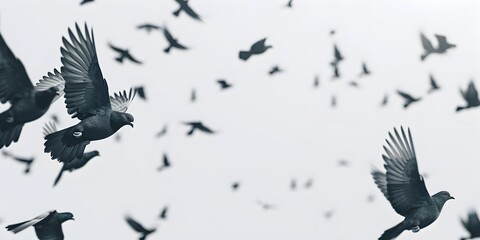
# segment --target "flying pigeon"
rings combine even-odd
[[[164,52],[168,54],[172,48],[175,48],[181,50],[187,50],[188,48],[178,42],[178,39],[174,38],[166,26],[165,25],[162,29],[165,37],[169,44],[167,48],[164,49]]]
[[[362,74],[361,72],[360,76],[370,75],[371,73],[366,65],[367,64],[363,62],[362,65]]]
[[[282,69],[277,65],[273,66],[269,71],[269,75],[273,75],[278,73],[283,72],[283,69]]]
[[[211,130],[211,129],[207,127],[201,122],[186,122],[183,124],[188,125],[192,128],[187,132],[188,137],[189,136],[192,135],[195,131],[196,130],[201,131],[205,133],[212,134],[215,132]]]
[[[132,218],[128,216],[125,219],[130,227],[136,231],[137,232],[142,234],[142,236],[138,239],[141,240],[146,240],[147,236],[156,231],[156,229],[155,228],[151,229],[146,229],[139,223]]]
[[[250,48],[250,50],[246,51],[240,51],[239,54],[239,58],[245,61],[246,61],[253,55],[257,55],[261,54],[265,52],[270,48],[272,48],[272,46],[270,45],[265,45],[266,39],[267,38],[264,38],[254,43]]]
[[[436,82],[433,76],[432,75],[428,76],[430,77],[430,90],[429,88],[428,93],[431,93],[440,89],[439,85]]]
[[[109,47],[113,50],[119,54],[119,55],[115,60],[120,63],[123,63],[125,59],[127,59],[133,62],[138,64],[142,64],[142,63],[131,55],[128,49],[122,49],[113,45],[110,43],[109,42]]]
[[[15,156],[12,154],[6,151],[4,151],[2,152],[3,156],[9,157],[18,162],[22,163],[26,165],[26,167],[24,171],[25,174],[29,173],[31,168],[31,164],[33,163],[34,159],[33,157],[28,159]]]
[[[183,11],[186,13],[195,20],[202,21],[202,20],[198,14],[189,6],[188,1],[189,0],[174,0],[180,5],[178,10],[174,11],[173,14],[174,16],[178,17],[181,11]]]
[[[161,171],[167,168],[171,167],[171,164],[167,155],[164,152],[162,160],[162,167],[161,165],[158,169],[158,171]]]
[[[456,45],[449,43],[448,42],[445,36],[441,35],[435,35],[436,38],[438,42],[438,47],[434,48],[430,40],[422,33],[420,35],[423,48],[424,48],[424,52],[421,56],[421,60],[424,61],[429,55],[433,53],[444,54],[448,49],[456,47]]]
[[[131,88],[128,94],[124,91],[109,98],[107,82],[103,77],[98,61],[93,35],[93,29],[90,34],[85,23],[85,36],[76,23],[77,38],[69,28],[68,32],[70,37],[71,43],[65,38],[63,38],[64,47],[61,48],[62,57],[61,60],[63,65],[61,69],[62,74],[65,80],[65,100],[67,111],[73,117],[77,118],[81,121],[73,126],[50,134],[45,136],[44,151],[51,154],[52,159],[57,159],[62,162],[66,163],[70,162],[76,158],[82,158],[85,148],[90,142],[107,138],[115,133],[122,127],[126,125],[133,127],[134,116],[126,112],[129,105],[135,96],[135,92]]]
[[[465,106],[458,106],[456,110],[458,112],[462,110],[474,107],[480,106],[480,102],[476,88],[473,81],[471,81],[468,86],[466,91],[464,91],[460,89],[460,92],[462,96],[467,103],[467,105]]]
[[[94,0],[81,0],[83,1],[79,4],[82,5],[83,5],[87,3],[94,2]]]
[[[145,90],[144,86],[138,86],[140,87],[135,87],[135,91],[141,99],[146,100],[147,100],[145,92]]]
[[[45,213],[27,221],[15,224],[10,225],[6,227],[7,230],[12,232],[15,234],[31,226],[34,226],[36,234],[39,240],[63,240],[64,238],[62,227],[62,223],[69,220],[74,220],[73,214],[69,212],[65,212],[59,213],[54,210]]]
[[[149,33],[154,30],[161,30],[161,27],[160,26],[148,23],[146,23],[144,24],[139,25],[138,24],[137,29],[141,30],[145,30],[148,34]]]
[[[467,218],[465,219],[461,219],[461,222],[465,229],[469,232],[470,236],[471,237],[464,237],[460,239],[463,240],[472,239],[480,237],[480,221],[477,214],[476,210],[472,209],[468,211]]]
[[[405,102],[403,106],[405,109],[408,108],[409,105],[422,99],[420,98],[416,98],[411,96],[410,94],[397,90],[397,93],[403,98]]]
[[[408,138],[402,126],[400,134],[395,128],[393,134],[389,132],[390,141],[386,140],[387,145],[383,145],[386,154],[382,156],[385,162],[386,173],[373,169],[371,173],[376,184],[398,214],[402,215],[405,219],[395,226],[385,231],[378,240],[385,240],[394,239],[407,229],[417,233],[421,229],[427,227],[437,219],[446,201],[454,199],[447,190],[439,192],[432,196],[428,192],[425,185],[424,178],[419,174],[414,146],[410,130],[408,128]]]
[[[225,80],[217,80],[217,82],[220,86],[221,89],[224,90],[229,88],[232,87],[232,84],[229,83]]]
[[[160,216],[161,219],[165,220],[167,219],[168,207],[169,206],[165,206],[162,210]]]
[[[156,134],[156,137],[159,138],[163,136],[167,133],[168,130],[167,125],[164,125],[162,129]]]

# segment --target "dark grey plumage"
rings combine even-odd
[[[73,117],[77,118],[81,121],[73,126],[50,134],[45,137],[44,151],[51,154],[52,159],[57,159],[62,162],[67,163],[72,161],[73,159],[82,157],[86,146],[92,141],[104,139],[109,137],[115,133],[122,127],[126,125],[133,127],[134,117],[126,112],[136,93],[131,88],[128,94],[124,91],[111,97],[109,95],[107,82],[103,77],[98,61],[93,34],[93,30],[89,33],[87,25],[85,23],[85,34],[81,31],[76,23],[77,38],[69,28],[68,32],[71,43],[65,38],[63,38],[64,47],[61,48],[62,57],[61,60],[63,65],[61,69],[65,82],[65,100],[67,111]]]
[[[191,103],[196,102],[197,98],[196,89],[192,89],[191,92],[190,97],[190,101],[193,102]]]
[[[167,219],[168,209],[169,209],[168,206],[165,206],[162,210],[159,217],[161,217],[159,218],[165,220]]]
[[[233,191],[237,191],[238,190],[240,186],[240,182],[233,182],[231,185],[231,187]]]
[[[291,8],[293,7],[293,0],[289,0],[287,4],[286,3],[286,7]]]
[[[94,2],[94,0],[81,0],[83,1],[79,4],[82,5],[83,5],[87,3]]]
[[[174,11],[173,14],[174,16],[178,17],[181,12],[183,11],[188,14],[188,15],[194,19],[199,21],[202,22],[202,20],[200,16],[189,6],[188,1],[189,0],[174,0],[180,5],[178,10]]]
[[[20,136],[24,124],[35,120],[43,116],[48,110],[51,104],[63,94],[64,81],[60,73],[55,68],[54,73],[49,73],[40,80],[35,87],[33,85],[21,61],[12,52],[4,40],[0,33],[0,102],[3,103],[9,102],[11,106],[5,111],[0,114],[0,148],[7,147],[13,142],[17,142]]]
[[[283,69],[282,69],[277,65],[273,66],[269,71],[269,75],[274,75],[284,71]]]
[[[37,236],[39,240],[63,240],[64,236],[62,228],[62,223],[69,220],[74,220],[72,213],[68,212],[59,213],[55,211],[50,211],[38,216],[33,219],[23,222],[7,226],[6,229],[16,234],[17,233],[33,225]]]
[[[478,96],[478,93],[475,86],[473,81],[470,81],[466,91],[464,91],[460,89],[460,92],[462,96],[467,103],[467,105],[465,106],[458,106],[456,110],[457,112],[470,108],[480,106],[480,100]]]
[[[115,58],[116,61],[120,63],[123,63],[125,59],[127,59],[137,64],[142,64],[142,63],[131,55],[129,49],[124,49],[117,47],[110,43],[109,42],[109,47],[113,50],[119,54],[119,56]]]
[[[438,44],[437,48],[434,48],[430,40],[422,33],[420,35],[423,48],[424,48],[424,52],[421,56],[421,60],[424,61],[429,55],[433,53],[442,54],[446,53],[447,50],[451,48],[455,48],[457,46],[448,42],[445,36],[441,35],[435,35],[436,38],[438,42]]]
[[[137,86],[139,87],[135,87],[135,91],[137,95],[138,94],[139,97],[144,100],[148,100],[147,99],[145,91],[145,87],[143,86]]]
[[[137,29],[141,30],[145,30],[147,33],[151,33],[151,31],[157,30],[161,30],[161,27],[157,25],[149,23],[145,23],[145,24],[138,25],[137,28]]]
[[[371,173],[376,184],[381,191],[388,200],[396,212],[405,218],[402,222],[384,232],[378,240],[383,240],[394,239],[404,231],[409,230],[416,232],[428,226],[438,218],[443,207],[447,200],[454,199],[448,192],[444,191],[439,192],[431,197],[427,191],[423,177],[419,174],[415,150],[410,130],[408,128],[408,137],[402,127],[400,133],[394,128],[394,133],[389,133],[390,141],[386,140],[387,145],[383,145],[386,154],[382,156],[385,162],[386,173],[373,169]]]
[[[388,100],[389,98],[387,93],[382,100],[381,104],[379,104],[383,107],[384,107],[388,104]]]
[[[257,55],[261,54],[265,52],[270,48],[272,48],[272,46],[270,45],[266,45],[266,38],[264,38],[254,43],[250,48],[250,50],[246,51],[240,51],[239,54],[239,58],[245,61],[246,61],[253,55]]]
[[[162,164],[158,169],[158,171],[161,171],[167,168],[171,167],[171,164],[169,159],[166,153],[164,153],[162,159]]]
[[[205,133],[211,134],[215,133],[215,132],[206,126],[201,122],[186,122],[183,124],[190,126],[191,128],[187,133],[188,136],[194,135],[193,134],[196,130],[201,131]]]
[[[371,73],[367,66],[365,62],[363,62],[362,65],[362,71],[360,75],[360,76],[364,76],[372,74]]]
[[[468,237],[463,237],[459,240],[464,240],[478,238],[480,237],[480,221],[478,217],[477,213],[475,209],[472,209],[468,211],[466,219],[461,219],[461,222],[464,228],[469,232],[470,236]]]
[[[404,104],[403,106],[405,109],[409,107],[410,105],[411,104],[420,100],[421,100],[421,98],[417,98],[412,96],[409,94],[399,90],[397,90],[398,95],[402,97],[404,100]]]
[[[429,76],[430,80],[430,90],[429,88],[428,93],[433,93],[431,92],[437,91],[441,88],[440,87],[437,83],[432,75]]]
[[[9,152],[5,151],[3,151],[2,154],[4,156],[9,157],[14,160],[18,162],[26,165],[26,167],[24,171],[25,174],[27,174],[29,173],[31,169],[31,165],[35,159],[36,158],[25,158],[19,157],[14,155]]]
[[[147,229],[144,227],[142,225],[132,218],[128,216],[124,218],[128,224],[131,228],[137,232],[142,234],[139,240],[146,240],[147,236],[151,234],[157,230],[155,228],[149,229]]]
[[[229,83],[225,80],[217,80],[217,83],[221,86],[219,87],[223,90],[225,90],[232,87],[232,84]]]
[[[164,137],[162,136],[166,135],[168,130],[167,125],[164,125],[163,127],[156,135],[157,138]]]
[[[178,39],[174,38],[166,26],[165,25],[162,29],[164,34],[165,39],[167,40],[169,44],[164,50],[164,52],[168,54],[172,48],[175,48],[181,50],[187,50],[188,48],[183,45],[179,43]]]
[[[336,44],[334,44],[334,60],[329,64],[332,66],[333,70],[334,73],[333,78],[340,78],[339,63],[345,59],[339,50]]]

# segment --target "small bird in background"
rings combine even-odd
[[[116,142],[120,142],[122,138],[121,134],[118,132],[114,134],[114,139]]]
[[[290,182],[290,188],[293,192],[294,190],[295,192],[297,185],[296,179],[292,179]]]
[[[190,101],[193,103],[194,102],[196,102],[197,96],[196,91],[197,90],[193,88],[191,91],[190,97]]]
[[[428,192],[425,185],[424,178],[419,174],[415,150],[410,130],[408,128],[408,138],[402,126],[400,134],[394,127],[394,133],[389,133],[390,140],[386,140],[387,145],[384,145],[385,154],[383,156],[386,174],[376,169],[372,169],[371,173],[375,183],[390,203],[394,210],[399,214],[405,218],[402,222],[384,232],[378,240],[388,240],[396,238],[405,230],[410,230],[415,233],[433,223],[439,216],[445,203],[449,200],[454,198],[446,191],[439,192],[432,196]]]
[[[429,88],[428,93],[433,93],[431,92],[438,91],[440,88],[438,84],[437,84],[433,76],[431,75],[429,76],[430,80],[430,90]]]
[[[331,34],[329,35],[335,35],[336,31],[333,29],[332,30],[331,29],[329,33]]]
[[[310,189],[313,185],[314,181],[312,178],[309,178],[304,184],[304,188],[306,189]]]
[[[142,99],[146,101],[147,100],[145,92],[145,90],[144,86],[138,86],[140,87],[135,87],[135,91],[141,99]]]
[[[334,73],[333,79],[341,77],[340,76],[338,65],[340,62],[344,60],[344,58],[340,52],[336,44],[334,44],[334,60],[329,64],[333,67]]]
[[[142,236],[138,239],[141,240],[146,240],[147,236],[151,234],[156,231],[156,228],[148,229],[147,229],[135,220],[129,216],[126,216],[125,219],[128,224],[131,228],[137,232],[142,234]]]
[[[94,0],[82,0],[83,1],[79,4],[81,5],[85,5],[83,4],[94,2]]]
[[[162,164],[159,168],[158,166],[158,171],[161,171],[167,168],[170,168],[171,166],[171,164],[168,157],[166,153],[164,153],[162,159]]]
[[[316,88],[318,88],[320,84],[319,78],[317,74],[314,79],[313,87]]]
[[[145,30],[147,33],[151,33],[151,31],[157,30],[161,30],[161,27],[157,25],[149,23],[145,23],[145,24],[138,25],[137,28],[137,29],[141,30]]]
[[[135,58],[130,54],[129,49],[122,49],[113,45],[110,43],[109,42],[109,47],[113,50],[119,54],[119,55],[115,60],[120,63],[123,63],[125,59],[131,60],[130,61],[138,64],[142,64],[142,62],[141,62]]]
[[[265,52],[270,48],[272,48],[272,46],[270,45],[266,45],[266,38],[264,38],[254,43],[250,48],[250,50],[246,51],[240,51],[239,54],[239,58],[245,61],[246,61],[253,55],[257,55],[261,54]]]
[[[365,62],[363,62],[362,65],[362,71],[359,76],[366,76],[371,74],[371,73],[368,68]]]
[[[65,212],[59,213],[55,210],[54,211],[50,211],[36,217],[30,220],[23,222],[15,224],[9,225],[6,228],[7,230],[12,232],[15,234],[22,231],[28,227],[33,226],[35,230],[37,236],[39,240],[63,240],[64,236],[61,224],[69,220],[74,220],[73,214],[69,212]]]
[[[286,7],[291,8],[293,7],[293,0],[289,0],[287,4],[286,3]]]
[[[332,108],[335,108],[337,105],[337,100],[335,95],[332,95],[331,98],[330,104]]]
[[[260,200],[257,200],[257,204],[262,208],[265,210],[272,210],[276,208],[275,206],[269,203],[264,202]]]
[[[225,90],[232,87],[232,84],[229,83],[225,80],[217,80],[217,82],[220,86],[221,90]]]
[[[404,100],[404,104],[403,106],[405,109],[409,107],[409,105],[420,100],[421,100],[421,98],[417,98],[413,97],[409,94],[399,90],[397,90],[398,95],[400,95]]]
[[[178,39],[174,38],[166,26],[165,25],[162,29],[164,34],[165,39],[167,40],[169,44],[164,50],[164,52],[168,54],[172,48],[175,48],[181,50],[187,50],[188,48],[178,42]]]
[[[325,219],[329,220],[330,219],[332,218],[335,212],[332,208],[331,210],[325,211],[324,214]]]
[[[480,237],[480,221],[477,214],[476,210],[472,209],[468,211],[466,219],[461,219],[461,222],[464,228],[469,232],[470,236],[468,237],[463,237],[459,240],[465,240],[472,239]]]
[[[239,189],[240,185],[240,183],[238,182],[233,182],[231,185],[231,187],[233,191],[237,191]]]
[[[333,65],[332,66],[333,70],[333,74],[334,74],[332,78],[334,79],[339,78],[341,77],[338,66],[339,65],[335,64]]]
[[[357,81],[350,81],[348,85],[355,88],[359,88],[359,85]]]
[[[201,122],[185,122],[184,124],[189,126],[192,128],[187,132],[187,136],[192,136],[196,129],[197,130],[206,133],[210,134],[214,134],[215,132],[206,126]]]
[[[429,55],[433,53],[444,54],[448,49],[457,47],[456,46],[456,45],[449,43],[448,42],[445,36],[441,35],[435,35],[436,38],[438,42],[438,47],[434,48],[430,40],[422,33],[420,35],[423,48],[424,48],[424,52],[421,56],[421,60],[424,61]]]
[[[159,219],[165,220],[167,219],[168,207],[169,206],[165,206],[162,210],[159,217],[161,218]]]
[[[371,203],[375,201],[375,195],[373,194],[369,194],[367,197],[367,203]]]
[[[165,136],[167,133],[168,129],[167,125],[164,125],[160,131],[156,134],[156,137],[159,138]]]
[[[345,159],[341,159],[339,160],[338,161],[338,166],[341,167],[349,167],[350,164],[348,163],[350,162]]]
[[[462,96],[467,103],[467,105],[465,106],[458,106],[456,110],[456,112],[457,112],[470,108],[480,106],[480,102],[476,88],[473,81],[470,81],[466,91],[464,91],[460,89],[460,92]]]
[[[183,11],[188,14],[188,15],[194,19],[199,21],[202,22],[202,20],[198,14],[189,6],[188,1],[189,0],[174,0],[180,5],[178,10],[174,11],[173,14],[174,16],[178,17],[181,12]]]
[[[282,70],[284,69],[282,69],[277,65],[273,66],[269,71],[269,75],[273,75],[277,74],[284,71]]]
[[[384,96],[380,105],[381,107],[385,107],[388,103],[389,96],[387,95],[389,94],[385,94],[385,96]]]
[[[52,114],[51,117],[51,118],[57,125],[60,121],[59,120],[59,118],[56,114]]]
[[[25,174],[27,174],[29,173],[31,169],[31,165],[35,159],[36,158],[23,158],[15,156],[9,152],[5,151],[2,151],[2,155],[6,157],[8,157],[18,162],[26,165],[26,167],[24,171]]]

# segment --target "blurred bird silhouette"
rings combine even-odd
[[[332,108],[335,108],[337,105],[337,100],[335,95],[333,95],[331,96],[331,100],[330,104]]]
[[[232,183],[231,187],[233,191],[239,190],[237,189],[240,187],[240,183],[239,182],[236,182]]]
[[[409,107],[409,105],[420,100],[421,100],[421,98],[417,98],[413,97],[409,94],[401,91],[399,90],[397,90],[397,92],[404,100],[404,104],[403,106],[405,109]]]
[[[331,210],[325,211],[324,214],[325,219],[329,220],[330,219],[332,218],[335,212],[333,209]]]
[[[166,136],[166,134],[168,130],[167,125],[164,125],[163,127],[156,135],[157,138],[163,137],[165,134]]]
[[[188,136],[191,136],[195,131],[196,130],[206,133],[211,134],[216,133],[213,131],[202,123],[203,122],[186,122],[183,124],[190,126],[191,128],[187,133]]]
[[[295,179],[292,179],[290,183],[290,188],[292,191],[296,190],[296,188],[297,184]]]
[[[35,159],[36,158],[24,158],[16,156],[15,156],[9,152],[5,151],[3,151],[2,154],[3,156],[8,157],[18,162],[26,165],[26,167],[24,171],[25,174],[29,173],[31,169],[31,165]]]
[[[286,3],[286,7],[291,8],[293,7],[293,3],[292,5],[293,1],[294,0],[289,0],[287,4]]]
[[[430,90],[429,88],[428,93],[431,93],[440,89],[439,85],[436,82],[433,76],[431,75],[429,76],[430,80]]]
[[[133,127],[134,117],[126,112],[136,93],[131,88],[128,94],[124,91],[109,98],[108,86],[106,81],[103,77],[98,61],[95,45],[93,38],[93,29],[90,34],[85,23],[85,37],[76,23],[77,38],[69,28],[68,32],[70,37],[71,43],[65,38],[63,38],[64,47],[61,48],[62,57],[61,60],[63,65],[61,69],[62,74],[65,80],[65,100],[67,111],[73,117],[77,118],[81,121],[73,126],[50,134],[45,136],[44,151],[51,154],[52,159],[57,159],[61,162],[67,163],[76,158],[82,158],[85,148],[90,142],[107,138],[115,133],[122,127],[126,125]]]
[[[137,28],[137,29],[141,30],[145,30],[147,33],[151,33],[151,31],[157,30],[161,30],[161,27],[157,25],[149,23],[145,23],[145,24],[138,25]]]
[[[144,86],[138,86],[140,87],[135,87],[135,91],[141,99],[146,100],[147,100],[145,92],[145,90]]]
[[[269,203],[264,202],[259,200],[257,200],[257,204],[262,208],[265,210],[271,210],[275,209],[275,206]]]
[[[190,97],[190,101],[193,102],[191,103],[196,102],[197,97],[196,93],[196,89],[192,89],[191,92]]]
[[[334,79],[342,77],[341,76],[339,71],[338,64],[336,63],[332,65],[333,71],[334,74],[332,78]]]
[[[139,64],[143,64],[131,55],[128,49],[122,49],[113,45],[110,43],[109,42],[109,46],[112,50],[116,51],[119,55],[115,60],[120,63],[123,63],[125,59],[127,59],[133,62]]]
[[[345,159],[340,159],[338,162],[338,166],[341,167],[349,167],[349,161],[348,161]]]
[[[254,43],[250,48],[250,50],[246,51],[240,51],[239,54],[239,58],[245,61],[246,61],[253,55],[257,55],[261,54],[265,52],[270,48],[272,48],[272,46],[271,45],[267,45],[265,44],[266,40],[266,38],[264,38]]]
[[[314,180],[311,178],[309,179],[304,183],[304,187],[305,189],[309,189],[313,186]]]
[[[224,90],[229,88],[232,87],[232,84],[229,83],[225,80],[217,80],[217,82],[220,86],[221,90]]]
[[[462,110],[474,107],[480,106],[480,102],[476,88],[473,81],[470,81],[466,91],[464,91],[460,89],[460,92],[462,96],[467,103],[467,105],[465,106],[458,106],[456,110],[458,112]]]
[[[59,120],[59,118],[56,114],[52,114],[51,117],[51,118],[57,125],[60,121]]]
[[[83,1],[79,4],[82,5],[83,5],[87,3],[94,2],[94,0],[81,0]]]
[[[171,167],[171,164],[167,155],[167,154],[164,153],[163,156],[162,160],[162,164],[159,168],[158,166],[158,171],[161,171],[167,168]]]
[[[282,69],[277,65],[273,66],[269,71],[269,75],[273,75],[278,73],[283,72],[283,69]]]
[[[132,218],[128,216],[124,218],[125,219],[130,227],[137,232],[142,234],[142,236],[138,239],[141,240],[146,240],[147,236],[151,234],[157,230],[155,228],[151,229],[147,229],[142,226],[142,225]]]
[[[463,237],[459,240],[465,240],[472,239],[480,237],[480,221],[477,214],[476,210],[472,209],[468,211],[467,218],[465,219],[461,219],[461,222],[465,229],[469,232],[470,236],[468,237]]]
[[[159,218],[165,220],[167,219],[168,207],[169,206],[165,206],[162,210],[159,217],[161,217]]]
[[[319,79],[319,77],[317,76],[315,76],[313,86],[315,87],[313,88],[318,88],[320,84]]]
[[[50,211],[36,217],[30,220],[23,222],[15,224],[9,225],[6,228],[7,230],[12,232],[15,234],[22,231],[28,227],[33,226],[35,230],[38,240],[63,240],[64,236],[62,228],[62,223],[69,220],[74,220],[73,214],[69,212],[65,212],[59,213],[55,211]]]
[[[340,76],[340,74],[338,65],[342,60],[343,62],[344,58],[340,52],[336,44],[334,44],[334,59],[330,64],[333,68],[334,74],[333,79],[341,77]]]
[[[445,36],[441,35],[435,35],[436,38],[438,42],[438,47],[434,48],[430,40],[422,33],[420,35],[423,48],[424,48],[424,52],[421,56],[421,60],[424,61],[429,55],[433,53],[444,54],[448,49],[456,47],[456,45],[449,43],[448,42]]]
[[[379,104],[383,107],[385,107],[388,103],[388,94],[386,94],[382,100],[381,104]]]
[[[188,1],[189,0],[174,0],[180,5],[178,10],[174,11],[173,14],[174,16],[178,17],[181,12],[183,11],[186,13],[195,20],[202,21],[202,20],[198,14],[189,6]]]
[[[178,42],[178,39],[174,38],[166,26],[165,25],[162,29],[164,34],[165,39],[168,41],[169,45],[164,50],[164,52],[168,54],[172,48],[175,48],[181,50],[187,50],[188,48]],[[184,0],[179,0],[182,1]]]
[[[350,81],[352,82],[349,82],[349,86],[356,88],[359,88],[359,86],[358,82],[354,81]]]
[[[18,142],[24,124],[35,120],[43,116],[48,110],[51,104],[62,95],[65,83],[60,73],[55,68],[53,73],[49,73],[40,80],[35,87],[33,85],[21,61],[12,52],[4,40],[0,33],[0,103],[10,102],[10,107],[5,111],[0,114],[0,148],[7,147],[13,142]]]
[[[407,229],[417,233],[421,229],[427,227],[437,219],[446,201],[454,199],[448,192],[444,191],[439,192],[431,197],[427,191],[423,177],[419,174],[415,150],[410,130],[408,128],[408,138],[402,126],[401,134],[394,128],[394,134],[389,133],[390,141],[387,138],[384,148],[386,155],[382,156],[385,162],[386,174],[374,168],[371,173],[377,186],[388,200],[396,212],[405,218],[402,222],[384,232],[378,240],[385,240],[394,239]]]
[[[371,73],[367,67],[366,63],[364,61],[362,64],[362,73],[359,75],[362,76],[370,75]]]

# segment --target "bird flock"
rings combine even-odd
[[[59,130],[60,123],[57,116],[53,115],[50,121],[45,123],[43,129],[45,153],[62,165],[58,174],[53,182],[53,187],[57,186],[66,171],[73,172],[82,168],[93,159],[102,157],[99,150],[85,150],[90,146],[96,149],[95,142],[114,136],[121,142],[120,130],[125,126],[134,127],[134,116],[127,112],[130,104],[137,96],[148,102],[145,86],[136,86],[111,94],[108,83],[104,74],[97,54],[93,28],[86,23],[82,24],[75,23],[61,39],[61,66],[50,71],[34,85],[21,61],[21,56],[16,56],[7,44],[8,36],[0,35],[0,100],[2,104],[9,103],[10,107],[0,114],[0,147],[5,158],[10,158],[25,165],[25,174],[30,172],[35,158],[20,157],[5,149],[21,139],[21,133],[25,124],[39,119],[47,113],[51,105],[61,98],[65,102],[66,113],[79,122],[72,126],[65,126]],[[379,234],[379,240],[395,239],[404,231],[418,232],[438,219],[445,204],[450,200],[456,199],[447,191],[440,191],[431,196],[427,189],[424,176],[419,173],[413,135],[409,128],[395,127],[389,132],[384,146],[383,163],[385,171],[373,167],[371,171],[372,180],[391,205],[395,212],[402,216],[404,220]],[[6,226],[7,230],[15,234],[32,226],[39,240],[60,240],[65,238],[62,228],[63,223],[74,218],[72,213],[50,210],[30,220]],[[435,57],[440,57],[455,49],[456,45],[449,42],[445,36],[435,33],[436,46],[424,33],[420,33],[420,41],[424,50],[419,57],[422,62]],[[165,54],[172,54],[172,51],[192,51],[172,34],[166,24],[142,23],[137,26],[138,30],[148,33],[161,32],[165,38],[166,44],[163,50]],[[253,42],[248,46],[239,46],[237,59],[243,62],[274,50],[274,44],[265,37]],[[429,87],[424,96],[414,96],[402,90],[395,91],[404,101],[403,108],[407,108],[442,88],[433,75],[429,75]],[[465,89],[461,89],[460,93],[466,103],[457,107],[456,112],[480,106],[480,101],[473,79]],[[467,215],[460,221],[471,236],[460,239],[480,238],[480,222],[475,209],[469,209]],[[139,65],[145,64],[127,48],[123,48],[109,42],[107,46],[118,55],[113,60],[121,64],[128,62]],[[330,63],[332,80],[337,81],[342,77],[342,63],[346,58],[335,42],[332,47],[333,51],[333,59]],[[176,17],[186,16],[203,24],[207,24],[189,4],[189,0],[175,0],[179,7],[171,13]],[[186,136],[198,134],[220,134],[217,130],[200,121],[181,122],[186,128]],[[125,221],[138,235],[140,240],[145,240],[156,233],[157,227],[149,228],[145,227],[131,216],[126,214]],[[293,178],[290,182],[290,191],[309,190],[314,184],[314,178]],[[374,73],[365,62],[360,62],[358,78],[367,78]],[[173,166],[167,153],[163,153],[158,171],[166,171]],[[225,79],[219,79],[215,82],[222,91],[235,88],[234,84]],[[276,210],[279,206],[263,200],[257,200],[256,204],[265,210]],[[280,74],[286,70],[278,65],[274,65],[265,73],[271,76]],[[231,190],[235,192],[243,190],[240,180],[230,183]],[[169,126],[165,125],[154,135],[157,139],[167,134]],[[166,220],[169,213],[168,206],[164,206],[158,217],[161,220]],[[385,93],[379,105],[383,107],[389,104],[389,95]],[[325,219],[331,219],[335,213],[334,208],[324,212]],[[319,76],[314,75],[313,88],[319,88],[321,84]],[[332,94],[330,105],[335,108],[338,104],[338,97]],[[197,90],[192,88],[189,101],[196,102]],[[348,168],[350,162],[344,159],[338,161],[338,166]],[[284,6],[289,9],[294,9],[295,1],[289,0]],[[94,4],[94,0],[83,0],[79,5]],[[360,86],[357,81],[352,81],[347,84],[356,88]],[[369,196],[367,201],[374,202],[374,196]],[[334,35],[337,31],[331,30],[329,35]]]

